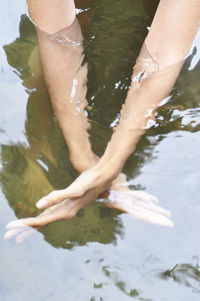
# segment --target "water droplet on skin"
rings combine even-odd
[[[169,96],[165,98],[160,102],[159,107],[164,105],[170,101],[171,97],[172,96]]]
[[[145,70],[140,71],[133,79],[132,82],[140,82],[142,78],[146,77],[145,74]]]
[[[64,46],[69,43],[70,44],[73,46],[78,46],[82,45],[82,42],[77,42],[72,40],[66,36],[67,35],[61,32],[59,32],[50,36],[50,40],[55,41],[59,43]]]
[[[85,117],[88,117],[88,113],[87,110],[84,110]]]
[[[73,82],[72,88],[71,95],[70,95],[72,99],[73,99],[76,93],[76,88],[78,83],[77,79],[74,79]]]
[[[149,129],[150,128],[156,124],[155,120],[149,119],[146,124],[143,128],[145,129]]]

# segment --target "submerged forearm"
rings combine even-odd
[[[135,150],[138,142],[146,130],[146,126],[149,120],[154,118],[154,114],[163,99],[167,97],[174,85],[183,65],[185,57],[188,53],[199,26],[200,14],[200,0],[196,1],[196,8],[190,1],[190,4],[185,0],[183,2],[179,12],[179,20],[176,14],[170,17],[172,7],[176,12],[180,5],[174,0],[162,0],[159,6],[150,31],[145,41],[133,73],[131,86],[124,105],[121,111],[121,117],[119,125],[112,136],[111,141],[109,142],[105,152],[96,167],[108,175],[111,179],[117,176],[123,167],[127,159]],[[187,13],[193,18],[187,26],[188,31],[185,35],[185,22],[183,18]]]
[[[82,66],[83,56],[82,35],[79,23],[75,16],[75,8],[73,0],[27,0],[30,14],[36,26],[42,67],[45,81],[47,86],[54,111],[69,149],[70,158],[75,168],[80,172],[92,166],[96,163],[96,157],[92,152],[87,131],[89,125],[85,114],[84,109],[87,104],[86,97],[87,66]]]
[[[82,52],[82,45],[72,45],[68,42],[64,45],[57,41],[52,41],[42,33],[38,32],[41,60],[45,81],[47,85],[54,111],[69,149],[71,160],[74,166],[79,172],[94,165],[96,162],[96,158],[92,152],[87,130],[89,125],[84,109],[87,104],[86,97],[86,93],[87,65],[82,66],[83,57]],[[79,24],[73,24],[75,30],[73,33],[74,40],[80,41],[82,37],[76,28]]]
[[[154,74],[139,83],[133,82],[124,105],[121,111],[121,118],[118,126],[109,143],[103,156],[100,161],[98,166],[100,169],[105,167],[111,172],[110,176],[115,177],[122,169],[127,159],[135,150],[137,144],[146,130],[148,122],[154,118],[154,113],[164,98],[168,96],[176,80],[182,66],[182,62],[181,62],[164,70],[155,72]]]

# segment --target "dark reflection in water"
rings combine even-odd
[[[173,279],[173,280],[181,285],[183,285],[192,289],[192,291],[196,293],[200,293],[200,268],[198,262],[196,265],[188,264],[177,264],[171,269],[159,274],[159,277],[164,280],[166,280]]]
[[[111,271],[110,267],[106,266],[103,266],[102,269],[102,271],[107,278],[112,279],[112,280],[117,287],[126,295],[131,297],[135,297],[139,296],[139,294],[138,290],[134,289],[127,290],[125,282],[121,281],[119,278],[119,277],[118,273],[114,272]]]
[[[40,212],[36,211],[35,202],[54,189],[59,189],[68,186],[77,175],[70,162],[66,145],[52,111],[47,92],[42,77],[39,63],[36,36],[33,26],[26,16],[22,16],[20,26],[20,38],[4,48],[10,65],[15,68],[17,74],[21,78],[29,96],[27,108],[26,133],[29,145],[1,145],[1,152],[2,165],[1,182],[3,186],[3,191],[9,203],[18,218],[36,215]],[[88,89],[87,98],[92,110],[88,113],[92,126],[90,132],[94,152],[101,156],[112,132],[112,125],[117,122],[118,114],[126,96],[130,83],[132,69],[147,32],[146,28],[151,22],[151,18],[144,10],[140,1],[124,0],[117,0],[113,1],[91,1],[90,10],[81,14],[88,21],[93,13],[95,15],[85,33],[85,60],[88,65]],[[125,167],[125,173],[132,178],[138,175],[142,166],[154,157],[154,148],[169,132],[182,130],[194,132],[199,130],[199,124],[195,124],[191,117],[199,113],[195,108],[199,108],[199,87],[197,83],[200,63],[191,72],[187,72],[193,56],[190,56],[187,60],[176,86],[172,92],[170,102],[159,109],[156,125],[148,131],[139,144],[135,153],[129,159]],[[75,245],[82,245],[92,241],[107,243],[115,242],[117,235],[123,235],[123,230],[119,218],[119,212],[105,208],[103,204],[97,202],[91,204],[82,210],[73,220],[54,223],[40,230],[44,235],[45,240],[55,247],[70,248]],[[129,292],[125,292],[124,283],[119,281],[116,285],[122,290],[132,297],[137,296],[137,291],[134,289]],[[180,274],[184,267],[179,266],[169,274],[164,273],[162,277],[174,277],[175,273]],[[189,274],[193,273],[191,267],[186,267]],[[188,109],[188,120],[183,120]],[[104,274],[108,273],[105,267]]]
[[[125,99],[130,85],[132,70],[147,32],[147,27],[150,23],[150,19],[144,11],[140,1],[133,1],[129,0],[121,1],[93,1],[90,5],[98,8],[98,12],[93,19],[85,35],[85,59],[88,64],[88,91],[87,98],[89,103],[93,108],[91,112],[91,118],[94,125],[93,130],[98,132],[94,134],[92,131],[92,138],[98,136],[99,127],[105,126],[109,126],[116,118]],[[99,149],[98,141],[94,141],[93,145]],[[103,152],[106,144],[100,146]],[[126,5],[126,9],[122,8]]]
[[[1,145],[1,152],[2,166],[1,181],[3,185],[3,191],[10,205],[14,210],[18,218],[37,215],[39,212],[35,206],[36,201],[54,189],[59,189],[65,187],[71,183],[77,175],[70,162],[66,145],[54,116],[52,110],[48,95],[43,81],[39,63],[39,56],[36,41],[36,34],[32,25],[26,16],[22,16],[20,26],[20,38],[11,44],[4,47],[10,65],[16,68],[18,74],[23,80],[23,84],[27,89],[29,96],[27,107],[26,134],[30,146],[18,145]],[[50,225],[41,230],[45,239],[55,247],[70,248],[74,245],[83,245],[94,240],[103,243],[108,243],[115,242],[117,234],[122,234],[122,230],[120,222],[117,217],[118,211],[106,209],[102,203],[94,203],[81,211],[73,220],[58,222]],[[16,54],[22,50],[23,56],[19,57]]]

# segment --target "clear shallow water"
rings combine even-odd
[[[199,261],[200,245],[199,238],[200,214],[199,183],[200,173],[199,169],[200,163],[199,151],[200,141],[199,125],[200,121],[199,96],[199,50],[188,59],[176,85],[171,94],[171,102],[160,108],[157,124],[154,128],[150,129],[140,143],[135,154],[128,160],[124,170],[133,186],[141,188],[157,196],[161,205],[171,211],[174,224],[174,229],[167,229],[138,221],[125,214],[105,208],[102,204],[95,202],[83,210],[75,219],[50,225],[41,230],[19,245],[12,241],[3,241],[5,225],[13,218],[37,214],[34,204],[39,198],[50,190],[67,186],[77,175],[69,161],[65,144],[52,112],[48,97],[37,62],[36,37],[32,26],[25,17],[20,21],[21,15],[26,12],[25,2],[19,0],[17,4],[1,1],[1,16],[5,31],[1,37],[0,62],[1,66],[0,97],[1,188],[0,203],[0,301],[25,300],[116,300],[168,300],[172,301],[187,300],[199,300],[200,288],[200,272]],[[94,0],[93,5],[98,7],[99,11],[85,34],[86,38],[86,59],[88,63],[88,101],[93,107],[90,118],[92,121],[91,138],[94,150],[100,155],[111,134],[109,126],[116,118],[127,91],[130,79],[131,70],[145,35],[149,19],[137,1],[127,1],[122,7],[119,0],[106,7]],[[118,18],[119,12],[123,10],[123,14]],[[109,34],[111,39],[105,39]],[[90,39],[96,34],[95,39]]]

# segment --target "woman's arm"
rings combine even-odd
[[[149,32],[145,41],[133,73],[131,86],[124,105],[121,112],[121,119],[118,127],[112,137],[103,156],[96,167],[101,172],[108,175],[111,179],[117,175],[123,167],[126,160],[135,149],[138,142],[145,131],[145,126],[149,119],[153,119],[153,114],[163,99],[168,96],[175,83],[184,62],[185,58],[188,54],[200,24],[200,0],[193,1],[183,0],[181,2],[174,0],[161,0],[159,5]]]
[[[71,25],[75,18],[76,14],[74,0],[26,0],[28,6],[29,12],[30,15],[34,23],[42,30],[50,34],[53,34],[64,28],[65,28]]]
[[[8,225],[9,230],[20,225],[40,226],[56,220],[73,217],[81,208],[97,198],[99,194],[110,188],[112,180],[115,179],[123,167],[126,160],[135,149],[138,142],[146,130],[146,125],[149,120],[154,118],[154,113],[164,98],[168,96],[181,70],[185,57],[188,53],[198,29],[200,20],[200,0],[191,1],[185,0],[180,1],[174,0],[161,0],[156,13],[149,33],[145,41],[133,72],[132,81],[125,103],[121,111],[121,118],[119,124],[108,145],[103,156],[95,166],[82,173],[70,186],[65,189],[53,192],[40,200],[37,204],[37,208],[46,208],[52,205],[50,212],[45,210],[47,215],[15,222]],[[67,198],[73,200],[63,209]],[[119,209],[123,209],[123,204]]]
[[[94,199],[102,192],[109,188],[113,179],[115,179],[120,172],[130,154],[134,151],[139,140],[144,133],[147,122],[154,117],[154,113],[164,98],[168,96],[181,70],[184,60],[190,49],[195,36],[199,27],[200,15],[200,0],[192,1],[182,0],[181,4],[175,0],[161,0],[157,10],[149,33],[145,41],[133,72],[132,83],[125,102],[122,109],[120,122],[107,147],[103,156],[95,166],[81,174],[68,188],[54,192],[43,198],[37,204],[38,208],[44,208],[57,203],[66,198],[78,198],[84,195],[85,200],[82,204],[82,206],[90,202]]]
[[[87,130],[89,126],[84,110],[87,104],[86,95],[87,65],[82,66],[83,56],[82,35],[78,20],[75,17],[75,9],[73,0],[27,0],[30,14],[36,26],[42,67],[43,73],[55,114],[57,118],[69,150],[70,160],[79,173],[91,167],[97,162],[97,158],[92,152]]]

